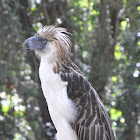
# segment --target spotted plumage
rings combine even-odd
[[[46,27],[40,28],[35,36],[27,39],[24,44],[27,50],[33,50],[41,57],[41,61],[39,70],[39,74],[41,82],[42,89],[45,97],[48,104],[50,115],[55,126],[57,131],[56,139],[59,140],[115,140],[114,134],[111,125],[110,119],[106,110],[98,95],[94,89],[86,78],[77,66],[71,61],[70,57],[70,53],[71,43],[68,36],[68,32],[63,28],[57,28],[53,26],[44,26]]]

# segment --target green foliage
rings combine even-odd
[[[121,28],[120,26],[121,30],[125,30],[127,26],[127,22],[125,21],[121,21]]]
[[[90,81],[92,81],[93,87],[97,82],[95,89],[100,92],[100,95],[105,94],[102,99],[106,105],[111,117],[113,128],[115,131],[118,139],[126,140],[133,133],[138,140],[139,136],[138,132],[140,128],[139,120],[140,104],[140,33],[139,29],[140,21],[139,19],[140,11],[139,1],[128,0],[118,1],[102,1],[96,0],[92,1],[86,0],[52,1],[45,1],[45,3],[34,0],[30,1],[27,0],[23,1],[0,0],[0,29],[0,93],[0,140],[43,139],[50,139],[54,137],[55,130],[47,115],[45,115],[46,109],[39,84],[38,73],[38,69],[39,59],[31,52],[26,53],[23,49],[22,45],[25,39],[33,35],[42,25],[49,24],[53,24],[65,27],[73,34],[71,37],[73,43],[74,61],[81,69]],[[109,61],[108,56],[113,56]],[[59,18],[62,22],[57,22]],[[118,13],[118,15],[113,15],[114,13]],[[118,17],[115,21],[114,17]],[[95,79],[92,78],[94,74]]]
[[[117,110],[114,108],[113,107],[110,111],[111,117],[112,120],[116,121],[122,116],[122,112],[118,110]]]

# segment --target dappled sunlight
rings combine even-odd
[[[23,44],[24,40],[32,36],[44,25],[53,25],[66,28],[69,33],[72,44],[72,49],[71,58],[78,66],[95,89],[99,95],[106,108],[108,113],[110,116],[113,129],[115,132],[117,140],[140,140],[140,55],[140,18],[140,4],[138,0],[107,1],[93,0],[95,1],[83,0],[26,0],[22,1],[12,0],[1,0],[0,17],[0,26],[1,30],[0,35],[0,140],[50,140],[54,138],[56,131],[49,115],[45,99],[42,93],[38,72],[40,60],[39,56],[36,56],[34,52],[30,51],[26,52]]]

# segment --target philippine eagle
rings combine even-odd
[[[48,105],[49,112],[52,120],[57,131],[56,138],[58,140],[115,140],[114,135],[112,128],[110,119],[106,110],[98,95],[90,83],[83,74],[77,66],[72,62],[70,57],[71,49],[71,43],[69,38],[68,33],[65,28],[58,27],[52,26],[45,26],[40,28],[34,36],[27,39],[24,43],[26,50],[34,50],[41,58],[39,70],[39,75],[41,82],[41,86]]]

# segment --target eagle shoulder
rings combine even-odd
[[[71,70],[67,73],[61,73],[61,79],[68,82],[67,91],[68,97],[73,101],[76,106],[77,112],[78,112],[78,116],[75,122],[70,124],[76,133],[78,138],[78,140],[115,140],[113,131],[111,126],[111,122],[108,113],[107,113],[105,108],[98,95],[87,79],[84,77],[82,73],[77,71],[73,69],[69,69]]]

